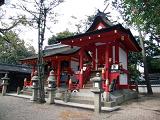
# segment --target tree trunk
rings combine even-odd
[[[38,69],[39,85],[39,101],[40,103],[44,103],[45,101],[45,97],[44,82],[44,73],[43,58],[43,44],[44,38],[45,26],[43,26],[44,20],[45,19],[46,21],[46,16],[44,19],[43,9],[44,11],[43,5],[42,7],[43,1],[44,0],[41,0],[40,3],[40,10],[38,24]]]
[[[140,43],[142,48],[142,53],[144,68],[144,76],[146,81],[147,89],[147,93],[149,94],[153,94],[152,89],[148,75],[150,75],[148,73],[148,69],[147,64],[145,50],[144,43],[144,39],[142,35],[141,30],[139,25],[137,25],[138,30],[140,39]]]

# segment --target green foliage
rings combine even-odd
[[[149,73],[159,73],[160,69],[160,58],[157,58],[147,57],[147,61]]]
[[[19,39],[17,34],[12,31],[10,31],[3,34],[6,36],[0,36],[0,52],[1,50],[0,57],[0,63],[16,64],[20,63],[19,62],[19,58],[20,59],[31,56],[34,54],[35,54],[35,50],[34,50],[33,46],[29,46],[28,49],[25,45],[25,42],[23,40]],[[7,42],[6,40],[7,38]]]
[[[56,34],[56,38],[59,39],[60,39],[71,36],[75,35],[75,33],[71,32],[70,32],[67,30],[64,31]]]
[[[48,45],[55,44],[59,42],[56,40],[56,36],[55,35],[51,35],[53,36],[49,38],[48,41]]]
[[[67,30],[64,31],[56,34],[56,36],[54,35],[50,38],[48,40],[48,45],[49,45],[53,44],[58,43],[57,39],[61,39],[64,38],[75,35],[75,33],[71,32],[70,32]]]
[[[130,70],[130,74],[129,74],[131,79],[134,80],[140,81],[139,80],[139,78],[141,74],[136,68],[136,65],[134,64],[129,64],[128,67],[129,72]]]
[[[121,14],[123,18],[125,21],[126,22],[131,25],[135,25],[135,26],[139,25],[141,29],[147,33],[151,34],[151,36],[157,40],[159,35],[160,35],[160,4],[160,0],[113,0],[113,6],[115,6]]]
[[[152,57],[158,55],[160,55],[160,47],[154,43],[153,42],[150,38],[149,40],[143,41],[145,42],[146,56],[148,56]]]

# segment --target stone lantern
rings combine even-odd
[[[2,86],[2,96],[5,96],[6,94],[7,87],[9,78],[8,79],[8,74],[6,73],[4,77],[0,79],[3,81],[2,84],[3,88]]]
[[[56,86],[56,79],[54,75],[54,71],[52,71],[54,70],[50,71],[50,74],[47,80],[48,82],[48,88],[55,88]]]
[[[96,77],[92,78],[91,81],[93,81],[93,87],[94,91],[95,89],[100,90],[102,90],[102,81],[103,81],[101,77],[100,78],[100,73],[96,73]]]
[[[100,73],[96,73],[96,77],[92,78],[91,81],[93,81],[93,89],[90,91],[94,93],[94,100],[95,112],[98,113],[101,111],[101,95],[104,91],[102,88],[102,78],[100,77]]]
[[[31,86],[32,90],[32,94],[31,101],[37,101],[38,97],[38,83],[39,79],[36,73],[35,71],[35,73],[31,80],[32,80],[32,88]]]
[[[48,98],[47,103],[51,104],[54,103],[54,99],[56,88],[56,80],[54,75],[54,71],[53,70],[51,71],[50,72],[49,76],[47,80],[48,82],[48,86],[46,90],[47,90],[48,94]]]

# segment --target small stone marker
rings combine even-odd
[[[2,84],[3,88],[2,86],[2,96],[5,96],[6,94],[7,87],[9,78],[8,79],[8,74],[6,73],[4,77],[0,79],[3,81]]]

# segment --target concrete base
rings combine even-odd
[[[138,98],[138,95],[136,91],[133,91],[129,89],[125,89],[123,90],[118,90],[110,93],[110,98],[112,102],[113,100],[116,104],[117,105],[118,105],[128,100]]]
[[[10,96],[19,97],[20,98],[31,99],[31,96],[27,95],[21,95],[23,94],[17,95],[17,93],[8,93],[5,95]]]
[[[109,107],[113,107],[117,105],[119,105],[124,102],[131,99],[138,98],[138,95],[136,91],[133,91],[129,89],[125,89],[123,90],[118,90],[111,93],[110,94],[110,100],[108,103],[105,99],[104,97],[104,99],[102,98],[101,102],[102,106]],[[94,105],[94,94],[91,92],[79,92],[71,94],[70,102],[84,104]]]
[[[114,101],[111,101],[107,102],[103,102],[103,106],[108,107],[115,107],[116,106],[116,102]]]
[[[48,97],[47,102],[49,104],[53,104],[54,103],[55,91],[57,89],[53,88],[47,88],[48,93]]]
[[[30,100],[33,101],[37,101],[38,99],[38,87],[32,87],[32,95]]]
[[[62,88],[60,88],[55,91],[56,92],[55,95],[55,99],[60,100],[62,100],[66,102],[69,102],[70,98],[70,93],[66,90],[68,89]]]
[[[82,104],[70,102],[67,102],[67,103],[61,100],[55,100],[55,104],[57,104],[69,106],[81,108],[90,109],[94,110],[94,105]],[[120,106],[117,106],[113,107],[102,107],[101,110],[104,111],[111,112],[116,110],[120,108]]]
[[[7,85],[3,84],[2,91],[2,96],[5,96],[6,95]]]

